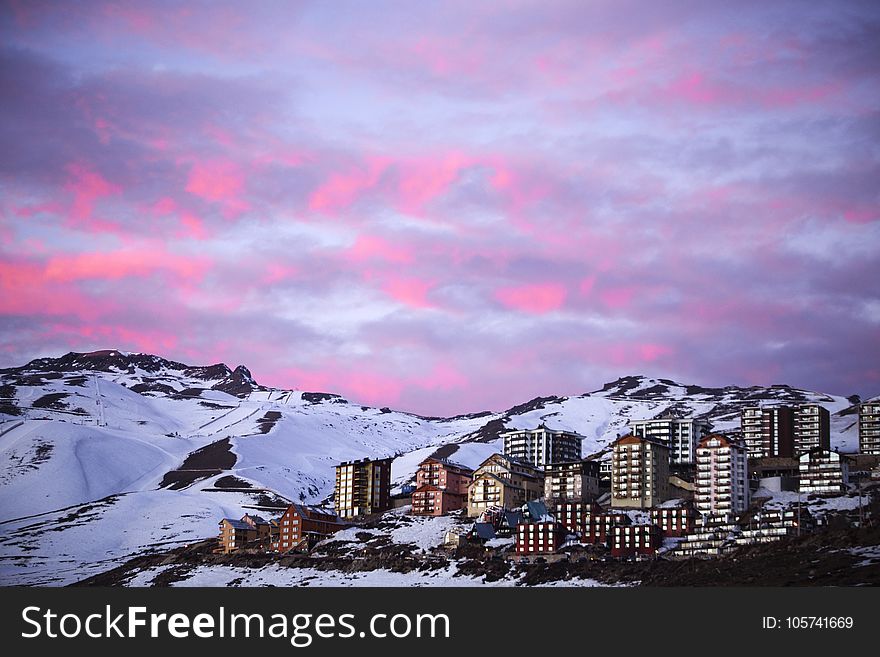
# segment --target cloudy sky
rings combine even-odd
[[[103,348],[148,352],[190,363],[246,364],[262,384],[337,392],[357,401],[435,415],[504,408],[537,395],[582,393],[623,375],[641,373],[708,385],[784,383],[841,394],[877,395],[880,391],[880,7],[876,2],[664,2],[646,1],[335,2],[187,3],[1,2],[0,21],[0,366],[18,365],[34,357]]]

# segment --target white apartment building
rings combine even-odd
[[[577,461],[581,459],[581,443],[584,437],[574,432],[548,429],[545,425],[541,425],[534,430],[514,430],[499,434],[503,441],[503,454],[508,457],[522,461],[541,469],[550,464],[556,463]]]
[[[750,499],[747,455],[746,446],[719,435],[710,435],[702,439],[696,447],[695,505],[700,514],[741,514],[748,508]]]
[[[629,430],[632,435],[649,438],[661,442],[669,447],[671,463],[676,464],[694,464],[696,444],[709,430],[709,421],[693,418],[660,417],[660,418],[633,421],[629,426]]]

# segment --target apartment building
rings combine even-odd
[[[693,505],[689,503],[684,505],[668,506],[662,505],[650,510],[651,523],[660,528],[663,537],[683,537],[693,532],[695,527],[698,514]]]
[[[745,446],[731,439],[718,435],[710,435],[702,439],[698,445],[696,455],[695,506],[700,514],[740,514],[749,507],[749,489],[747,452]]]
[[[542,497],[544,490],[544,475],[543,471],[527,463],[496,453],[484,461],[474,472],[472,480],[468,488],[468,517],[477,517],[483,512],[494,507],[509,509],[519,508],[527,502]]]
[[[650,438],[666,445],[670,450],[671,464],[693,464],[697,442],[709,431],[709,423],[705,420],[694,418],[678,418],[670,416],[662,416],[658,418],[634,421],[629,426],[630,433],[636,436]]]
[[[553,554],[561,548],[566,538],[566,531],[561,525],[555,522],[526,522],[518,525],[515,534],[515,555],[522,555]]]
[[[623,513],[595,513],[584,518],[581,534],[581,542],[584,543],[600,545],[608,545],[612,537],[613,529],[619,526],[624,526],[632,524],[631,518],[627,515]]]
[[[587,522],[591,516],[601,513],[601,509],[595,502],[587,501],[574,501],[564,500],[562,501],[557,501],[554,508],[554,515],[557,521],[570,532],[575,533],[584,533]]]
[[[863,402],[859,407],[859,451],[864,454],[880,455],[880,398],[874,400]]]
[[[615,525],[612,529],[610,544],[611,556],[617,558],[622,558],[644,556],[654,556],[662,545],[662,536],[660,528],[652,524]]]
[[[669,448],[664,444],[648,438],[629,435],[617,439],[612,446],[612,507],[646,509],[658,505],[670,497],[669,477]]]
[[[796,457],[815,448],[830,449],[830,412],[819,404],[802,404],[794,408],[793,425],[793,456]]]
[[[749,458],[776,457],[794,457],[794,408],[782,406],[779,407],[750,407],[742,409],[741,416],[741,427]]]
[[[549,464],[581,460],[581,443],[584,437],[574,432],[549,429],[543,424],[535,429],[529,430],[514,430],[499,434],[503,441],[503,454],[508,457],[525,462],[542,469]]]
[[[817,447],[799,455],[799,492],[807,494],[835,496],[846,492],[849,481],[849,459],[845,456],[830,450]]]
[[[545,466],[545,486],[544,497],[549,502],[568,500],[576,501],[593,499],[599,495],[599,462],[592,460],[579,460],[575,461],[555,463]]]
[[[380,513],[391,508],[390,483],[392,457],[382,459],[363,459],[341,463],[336,466],[335,504],[337,514],[343,519]]]
[[[336,515],[316,508],[294,503],[289,505],[279,520],[278,536],[272,547],[275,552],[306,551],[319,541],[348,526]]]
[[[736,548],[735,539],[742,531],[733,514],[711,514],[700,516],[697,520],[693,531],[684,537],[684,539],[674,551],[674,555],[680,557],[710,557],[723,555]]]
[[[420,463],[416,476],[416,488],[411,497],[413,515],[425,515],[438,516],[463,508],[467,505],[468,486],[470,485],[473,472],[470,468],[441,458],[429,457]]]

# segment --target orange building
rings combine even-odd
[[[335,514],[298,504],[291,504],[279,520],[278,539],[272,546],[273,550],[277,552],[302,551],[310,549],[314,544],[341,529],[345,528],[347,524],[341,521]]]
[[[473,472],[470,468],[441,458],[429,457],[420,463],[416,476],[416,489],[412,495],[412,514],[417,515],[425,515],[436,516],[467,507],[467,492]]]

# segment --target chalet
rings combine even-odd
[[[291,504],[286,510],[279,520],[279,536],[277,542],[273,547],[276,552],[307,551],[319,541],[346,527],[346,523],[342,522],[335,514],[299,504]]]
[[[645,556],[654,556],[662,545],[662,532],[658,526],[651,524],[633,524],[629,525],[617,525],[612,528],[610,546],[612,556],[618,558]]]
[[[439,516],[463,508],[467,505],[468,488],[473,471],[466,467],[444,459],[429,457],[420,463],[416,476],[416,488],[412,495],[412,514],[417,515]]]
[[[544,490],[544,479],[543,472],[526,463],[498,454],[493,454],[474,471],[473,478],[468,488],[468,516],[477,517],[484,511],[493,507],[511,509],[521,507],[525,502],[542,497]]]
[[[245,514],[241,519],[237,520],[226,518],[222,519],[219,524],[219,547],[216,552],[223,553],[229,553],[248,548],[259,548],[260,544],[268,542],[270,535],[270,524],[260,516],[249,514]]]

